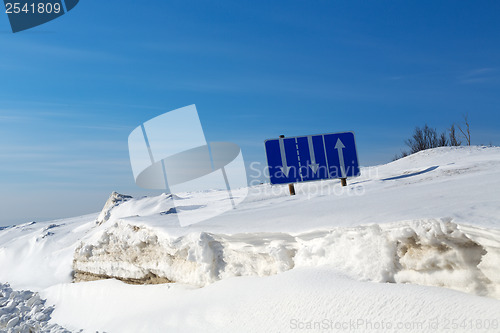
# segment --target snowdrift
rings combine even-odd
[[[95,242],[83,244],[76,249],[74,264],[75,281],[86,281],[104,278],[115,278],[132,283],[154,283],[177,282],[198,286],[202,286],[225,278],[237,276],[268,276],[299,267],[333,266],[357,279],[380,282],[412,283],[425,285],[446,287],[485,296],[500,297],[500,232],[471,227],[463,227],[446,220],[421,220],[380,225],[362,226],[354,228],[337,228],[294,235],[283,233],[251,233],[228,235],[202,232],[174,238],[150,228],[140,227],[118,222],[102,233]]]
[[[361,176],[348,181],[348,187],[341,187],[337,180],[296,185],[297,196],[290,197],[286,186],[263,185],[233,191],[234,197],[247,197],[233,210],[185,228],[179,226],[178,215],[195,213],[209,200],[212,213],[224,205],[225,193],[214,191],[137,198],[113,193],[100,213],[49,222],[32,222],[0,229],[0,331],[14,332],[33,329],[41,331],[126,332],[247,332],[288,331],[327,319],[329,324],[362,323],[353,331],[388,331],[372,325],[393,324],[391,331],[424,332],[445,331],[453,319],[462,324],[455,332],[498,331],[500,320],[500,195],[500,147],[456,147],[424,151],[385,165],[363,168]]]
[[[377,282],[406,283],[445,287],[480,295],[500,298],[500,239],[499,222],[500,148],[458,147],[425,151],[385,165],[363,169],[361,177],[351,180],[348,188],[342,189],[337,182],[331,181],[296,186],[299,194],[295,197],[286,196],[286,189],[267,185],[251,188],[249,197],[236,210],[190,228],[179,228],[175,216],[188,207],[195,209],[198,196],[212,196],[217,203],[218,191],[179,194],[186,206],[174,207],[170,195],[135,199],[113,193],[97,220],[100,226],[76,248],[73,264],[75,282],[112,278],[135,284],[176,282],[197,286],[203,286],[225,278],[237,276],[269,276],[296,268],[325,266],[334,267],[353,278]]]

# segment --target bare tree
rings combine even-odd
[[[405,143],[409,148],[408,152],[402,150],[401,154],[396,154],[393,160],[395,160],[423,150],[439,147],[450,146],[460,146],[462,143],[459,136],[464,138],[469,146],[471,145],[470,136],[470,125],[468,119],[468,115],[463,115],[465,127],[462,128],[460,125],[452,124],[448,130],[439,134],[435,128],[431,128],[426,124],[423,128],[416,127],[411,138],[405,141]],[[459,131],[455,131],[457,127]]]
[[[416,127],[413,136],[409,139],[405,141],[406,145],[410,148],[410,154],[427,149],[439,147],[448,145],[448,141],[445,133],[438,135],[436,129],[430,128],[427,124],[421,129],[420,127]]]
[[[449,130],[449,145],[452,146],[460,146],[461,144],[461,140],[458,139],[457,136],[455,128],[455,124],[452,124],[452,125]]]
[[[412,154],[422,150],[426,149],[424,134],[421,128],[420,127],[416,127],[413,134],[412,138],[409,139],[405,141],[406,145],[410,148],[410,154]]]
[[[438,146],[438,137],[436,129],[431,128],[426,124],[423,131],[424,131],[425,145],[425,149],[434,148]]]
[[[405,151],[401,151],[401,153],[399,154],[397,154],[394,156],[392,161],[395,161],[399,159],[403,158],[409,155],[409,153]]]
[[[448,146],[448,140],[445,132],[442,132],[440,136],[439,135],[438,143],[438,147],[441,147]]]
[[[458,128],[461,133],[462,137],[464,138],[467,143],[468,147],[469,146],[471,145],[471,141],[470,126],[468,119],[468,114],[464,114],[466,115],[463,115],[465,128],[464,126],[463,130],[462,127],[459,125],[457,125]]]

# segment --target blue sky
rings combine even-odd
[[[128,157],[127,138],[130,132],[141,123],[167,111],[196,103],[208,141],[230,141],[240,144],[246,161],[265,162],[263,140],[283,134],[290,136],[353,130],[356,134],[359,159],[364,166],[388,162],[400,151],[415,126],[426,124],[443,131],[467,112],[471,122],[473,144],[500,144],[500,3],[495,1],[473,2],[441,1],[186,1],[82,1],[75,9],[58,19],[28,31],[12,34],[6,14],[0,15],[0,125],[0,225],[72,216],[99,211],[112,190],[138,195],[152,193],[135,187]]]

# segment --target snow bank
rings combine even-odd
[[[27,289],[37,291],[58,283],[70,282],[72,278],[72,269],[71,265],[75,249],[87,233],[92,234],[97,227],[95,223],[96,214],[50,222],[33,222],[11,227],[0,232],[0,282],[9,282],[14,289]]]
[[[376,224],[351,228],[335,228],[292,235],[287,233],[248,233],[231,235],[202,232],[189,234],[175,238],[151,228],[135,226],[124,222],[118,222],[77,248],[73,265],[76,281],[85,281],[103,278],[115,278],[134,283],[154,283],[177,282],[198,286],[203,286],[222,279],[237,276],[269,276],[298,267],[332,266],[356,279],[380,282],[411,283],[432,286],[441,286],[485,296],[500,297],[500,268],[495,263],[500,262],[500,232],[467,227],[468,232],[474,232],[476,237],[469,237],[467,232],[462,231],[460,226],[447,219],[410,221],[381,225]]]
[[[19,332],[41,332],[60,333],[71,332],[58,325],[54,324],[49,324],[49,320],[54,309],[53,307],[45,305],[45,300],[41,299],[38,293],[34,293],[30,291],[15,291],[7,284],[0,284],[0,332],[6,332],[10,333]]]
[[[500,301],[479,295],[500,298],[500,197],[500,148],[470,147],[447,148],[425,151],[385,165],[362,169],[362,176],[348,181],[348,187],[341,187],[337,180],[296,185],[297,196],[289,197],[286,186],[262,185],[251,187],[245,200],[235,209],[201,223],[181,228],[177,216],[198,210],[208,197],[214,211],[225,205],[226,197],[217,191],[178,194],[178,198],[166,194],[156,197],[131,198],[114,192],[101,213],[57,221],[29,223],[0,229],[0,281],[9,282],[13,288],[40,291],[48,303],[56,305],[52,319],[70,329],[108,330],[112,332],[165,331],[167,327],[176,332],[287,331],[291,318],[306,322],[326,318],[344,320],[354,317],[374,321],[419,318],[425,325],[439,321],[440,325],[450,319],[477,323],[477,319],[498,320]],[[80,283],[69,283],[114,277],[132,284],[150,284],[135,286],[111,280]],[[437,332],[436,328],[408,331]],[[242,196],[236,189],[232,196]]]

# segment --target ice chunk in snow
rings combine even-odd
[[[117,193],[118,192],[113,192],[109,198],[106,202],[101,212],[97,218],[96,223],[101,224],[109,220],[111,213],[112,209],[120,204],[129,200],[132,199],[132,196],[125,195]]]
[[[0,284],[0,332],[35,332],[60,333],[71,332],[58,325],[54,324],[49,324],[53,307],[45,305],[45,300],[41,299],[38,293],[34,293],[30,291],[18,291],[14,290],[7,284]]]

